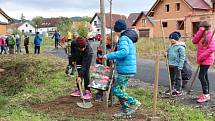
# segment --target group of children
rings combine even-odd
[[[202,94],[196,97],[196,101],[199,103],[202,103],[210,100],[209,87],[208,70],[211,65],[213,65],[214,61],[215,43],[210,24],[208,22],[204,21],[200,23],[200,27],[198,31],[192,40],[193,44],[197,44],[197,63],[200,67],[199,76],[198,76],[202,86]],[[185,44],[180,41],[181,36],[179,32],[174,32],[170,34],[169,38],[171,42],[171,46],[168,48],[167,53],[168,62],[170,73],[172,89],[172,95],[175,96],[181,96],[182,94],[182,83],[183,85],[182,78],[182,71],[185,61],[186,54],[185,53]],[[168,94],[170,92],[169,90],[165,92]]]
[[[117,48],[114,52],[110,46],[109,40],[106,44],[108,49],[111,50],[108,54],[102,56],[99,46],[96,61],[101,64],[101,59],[110,60],[115,60],[116,68],[117,72],[112,88],[113,93],[118,99],[120,103],[121,107],[121,112],[114,114],[114,117],[120,117],[130,115],[132,114],[140,107],[141,103],[137,100],[130,96],[126,92],[126,88],[129,78],[134,76],[137,72],[136,59],[136,51],[135,42],[138,40],[136,32],[127,29],[126,21],[120,19],[116,21],[114,26],[114,30],[119,37],[117,44]],[[170,34],[169,37],[171,45],[168,47],[166,55],[171,79],[172,94],[170,95],[177,96],[182,96],[182,88],[187,82],[181,80],[183,79],[187,80],[191,78],[192,73],[191,66],[188,64],[185,51],[186,49],[185,43],[180,40],[181,36],[179,32],[175,31]],[[197,102],[202,103],[210,100],[209,87],[208,70],[211,65],[213,65],[214,59],[215,45],[215,41],[212,36],[212,32],[210,26],[207,22],[202,22],[198,31],[192,41],[198,47],[197,54],[197,62],[200,66],[199,79],[201,82],[203,94],[197,97]],[[73,40],[71,44],[71,54],[69,57],[69,66],[81,65],[82,69],[78,69],[78,76],[77,80],[84,79],[84,88],[85,90],[83,99],[92,99],[92,93],[88,85],[90,81],[89,78],[89,70],[91,63],[93,55],[93,51],[89,43],[87,43],[86,39],[82,37],[78,37]],[[80,96],[80,91],[78,87],[69,95],[74,96]],[[170,88],[165,94],[170,94]],[[186,76],[183,78],[184,74]]]
[[[15,34],[17,35],[9,35],[1,36],[0,38],[1,54],[5,54],[9,53],[10,54],[14,54],[15,52],[20,53],[21,53],[21,38],[19,34]],[[27,53],[29,53],[28,47],[29,43],[29,38],[26,33],[24,36],[24,44],[26,52]]]

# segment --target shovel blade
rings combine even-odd
[[[85,109],[90,108],[93,106],[91,102],[84,102],[86,103],[81,102],[77,102],[77,105],[82,108],[87,108]]]

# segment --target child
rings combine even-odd
[[[74,59],[76,63],[76,65],[81,65],[81,69],[78,69],[78,79],[76,80],[80,80],[82,77],[84,80],[84,89],[85,89],[83,97],[84,99],[88,100],[92,98],[92,94],[90,88],[88,86],[90,82],[89,71],[93,56],[93,51],[90,45],[90,44],[87,43],[85,38],[81,37],[78,37],[75,43],[76,47],[72,49],[74,49],[76,50],[71,53],[72,55],[72,59]],[[77,84],[77,88],[69,95],[74,96],[80,96],[80,91]]]
[[[0,51],[1,49],[0,54],[3,54],[3,50],[5,55],[6,53],[6,47],[5,49],[6,45],[6,38],[4,36],[0,36]]]
[[[203,94],[199,96],[197,96],[197,101],[198,103],[202,103],[210,100],[209,86],[208,71],[209,68],[212,64],[213,66],[214,60],[215,44],[215,40],[212,36],[212,32],[208,23],[208,22],[205,21],[200,23],[200,27],[197,33],[192,40],[193,44],[196,44],[198,48],[197,53],[197,63],[198,63],[200,67],[199,76],[198,76],[202,86]]]
[[[29,36],[28,38],[27,34],[25,34],[24,41],[24,43],[26,54],[29,54],[29,48],[28,50],[29,42]]]
[[[171,45],[168,49],[167,52],[167,56],[169,68],[171,81],[172,89],[173,90],[172,95],[175,96],[181,96],[182,94],[182,78],[181,71],[183,68],[184,63],[185,59],[185,44],[181,43],[179,40],[181,36],[182,35],[178,32],[174,32],[169,35],[170,42],[171,40]],[[166,94],[169,94],[170,90],[166,91]]]
[[[132,97],[128,95],[125,91],[129,78],[133,76],[136,72],[136,50],[135,46],[133,42],[130,38],[132,37],[130,36],[126,36],[121,34],[127,29],[127,26],[125,20],[122,20],[120,19],[116,21],[114,27],[114,31],[120,36],[118,46],[117,51],[109,53],[109,54],[103,56],[104,59],[115,59],[116,61],[116,69],[118,74],[112,88],[113,94],[118,97],[119,100],[121,105],[121,112],[114,114],[114,117],[121,117],[128,116],[135,112],[141,104],[141,103]]]
[[[21,38],[19,34],[16,34],[16,43],[17,51],[16,49],[17,53],[19,53],[21,52]]]
[[[40,47],[42,40],[42,39],[39,34],[39,32],[36,32],[36,35],[34,39],[35,48],[35,52],[33,53],[37,54],[40,54]]]

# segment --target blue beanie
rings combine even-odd
[[[169,39],[173,39],[177,41],[179,40],[181,36],[180,32],[174,31],[176,32],[172,32],[169,36]]]
[[[117,32],[121,32],[122,30],[126,30],[127,28],[127,26],[125,20],[120,19],[116,21],[114,27],[114,31]]]

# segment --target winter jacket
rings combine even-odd
[[[35,39],[34,37],[34,42],[35,46],[40,46],[42,42],[42,39],[39,34],[36,34]]]
[[[203,27],[200,27],[197,33],[192,40],[193,44],[196,44],[198,48],[197,49],[197,63],[201,65],[213,65],[214,61],[215,44],[215,39],[210,40],[212,35],[212,31],[210,30],[207,31],[206,36],[206,42],[203,46],[202,42],[204,39],[203,34],[205,30]]]
[[[7,45],[6,42],[6,38],[4,37],[0,37],[0,46],[6,46]]]
[[[59,32],[55,32],[53,36],[52,35],[52,40],[54,38],[59,40],[60,38],[60,33]]]
[[[128,37],[128,34],[127,36],[123,35],[119,38],[119,43],[117,49],[117,51],[116,52],[112,52],[108,54],[107,55],[107,59],[115,59],[116,61],[116,67],[118,74],[127,75],[131,75],[135,74],[137,69],[136,64],[136,48],[134,44],[130,38],[132,37]]]
[[[29,44],[29,37],[25,37],[24,40],[24,46],[28,46]]]
[[[172,45],[168,48],[167,53],[168,61],[168,65],[173,66],[177,66],[178,68],[178,69],[182,70],[184,64],[185,58],[185,44],[179,43],[178,44]]]
[[[83,77],[86,73],[89,73],[90,66],[92,61],[93,55],[93,50],[90,45],[91,44],[87,44],[86,49],[83,51],[81,51],[76,47],[73,46],[76,46],[76,41],[73,41],[72,45],[71,45],[72,47],[71,47],[73,51],[71,54],[72,54],[72,58],[74,62],[75,60],[77,65],[81,65],[81,69],[78,74],[79,77]]]
[[[20,45],[21,43],[21,39],[19,35],[17,33],[16,38],[16,45]]]

